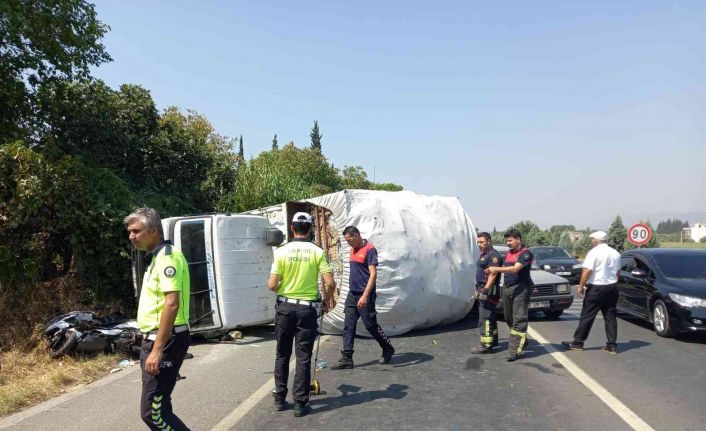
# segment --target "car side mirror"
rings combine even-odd
[[[631,275],[637,278],[645,278],[647,274],[647,272],[643,270],[639,269],[633,269],[635,270],[631,271]]]
[[[284,241],[284,235],[279,229],[275,228],[269,228],[266,232],[266,245],[275,247],[278,246]]]

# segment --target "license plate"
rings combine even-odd
[[[557,272],[556,275],[562,276],[567,275],[571,275],[571,272]]]
[[[531,302],[527,305],[529,309],[542,308],[549,308],[550,306],[550,302],[548,301],[534,301],[536,302]]]

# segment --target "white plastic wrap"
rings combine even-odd
[[[330,221],[341,235],[344,227],[354,225],[360,230],[361,234],[376,246],[379,258],[376,305],[379,323],[388,335],[399,335],[415,329],[421,329],[455,322],[463,318],[473,306],[475,263],[478,252],[474,225],[457,198],[421,195],[410,191],[392,192],[360,190],[347,190],[307,200],[332,212]],[[348,293],[348,283],[350,246],[340,237],[340,269],[335,277],[340,289],[340,303],[324,319],[323,331],[329,333],[341,333],[345,314],[343,304]],[[359,335],[369,335],[360,321],[356,330]]]

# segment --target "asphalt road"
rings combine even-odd
[[[532,318],[530,331],[549,343],[544,346],[531,339],[526,356],[513,364],[504,361],[504,351],[491,355],[472,356],[468,351],[477,343],[476,316],[472,315],[454,325],[417,332],[393,339],[397,352],[390,365],[377,364],[380,350],[370,338],[356,340],[355,369],[338,371],[329,369],[338,358],[341,338],[331,335],[322,343],[320,358],[330,363],[318,375],[324,393],[312,398],[313,413],[303,418],[293,418],[291,411],[274,412],[270,395],[274,350],[272,326],[247,329],[245,339],[235,344],[197,344],[190,349],[195,358],[185,361],[182,372],[187,378],[179,382],[174,394],[175,410],[193,430],[230,429],[347,430],[356,429],[383,430],[618,430],[641,429],[635,423],[657,430],[706,430],[704,355],[706,351],[706,338],[689,336],[674,340],[657,337],[648,324],[625,318],[619,319],[619,355],[610,355],[600,350],[605,341],[602,318],[597,319],[584,352],[567,352],[559,343],[571,338],[581,306],[579,301],[559,321]],[[143,430],[139,417],[140,367],[133,366],[54,400],[0,420],[0,429]],[[501,349],[505,349],[508,330],[500,321]],[[585,375],[594,383],[588,387],[575,376]],[[606,392],[616,401],[606,404]],[[628,423],[623,417],[635,419]]]

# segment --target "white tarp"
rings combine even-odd
[[[331,220],[340,234],[345,226],[357,226],[362,235],[376,246],[379,258],[376,305],[379,323],[388,335],[399,335],[414,329],[421,329],[455,322],[463,318],[473,306],[475,263],[478,252],[474,225],[457,198],[421,195],[410,191],[392,192],[360,190],[347,190],[307,200],[332,212]],[[340,301],[336,308],[325,316],[323,330],[328,333],[340,333],[343,327],[344,315],[343,303],[348,293],[348,283],[350,246],[341,238],[340,242],[343,271],[335,277],[340,287]],[[361,335],[369,335],[360,321],[356,331]]]

